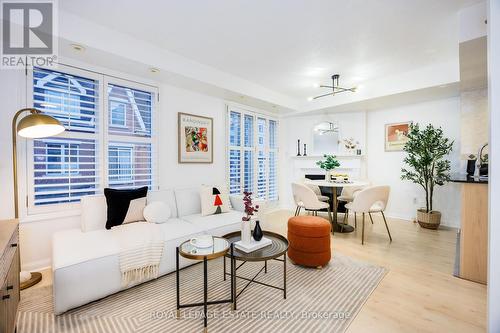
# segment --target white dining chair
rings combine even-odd
[[[325,195],[321,194],[321,191],[318,185],[317,185],[305,183],[303,184],[305,185],[311,189],[318,198],[319,201],[327,202],[330,201],[330,198]]]
[[[392,238],[384,213],[388,201],[390,190],[390,186],[372,186],[364,189],[356,193],[352,202],[346,204],[346,208],[355,213],[362,213],[362,244],[364,244],[365,214],[369,214],[372,220],[371,213],[381,213],[387,230],[390,241],[392,242]]]
[[[345,186],[347,187],[343,187],[340,196],[338,196],[337,201],[337,211],[338,209],[338,205],[341,201],[342,202],[348,203],[353,201],[355,196],[359,191],[363,190],[366,186]],[[346,208],[343,221],[344,224],[348,222],[348,218],[349,210],[350,209]],[[355,227],[357,227],[356,213],[355,215],[354,213],[355,223]],[[373,220],[372,223],[373,225]]]
[[[300,195],[296,190],[292,182],[292,193],[294,202],[296,206],[294,216],[296,216],[300,214],[300,210],[304,207],[304,205],[300,198]]]
[[[313,190],[307,186],[303,184],[299,183],[292,183],[292,193],[297,207],[295,212],[295,216],[299,215],[302,208],[306,210],[311,211],[317,216],[317,212],[322,210],[327,209],[329,219],[333,229],[333,221],[332,217],[329,203],[319,200],[317,196]]]

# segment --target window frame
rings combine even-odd
[[[80,158],[79,154],[80,150],[80,144],[74,143],[65,144],[65,143],[54,142],[46,141],[47,160],[49,158],[48,149],[59,149],[64,154],[61,154],[61,165],[60,172],[54,171],[50,171],[47,167],[45,172],[48,177],[53,176],[76,175],[81,172],[75,171],[76,172],[62,171],[65,170],[70,170],[73,168],[64,168],[61,166],[66,165],[76,164],[79,166],[75,169],[79,169],[80,162]],[[77,150],[77,156],[76,154],[77,162],[71,162],[71,150]],[[48,144],[49,145],[59,146],[59,148],[53,148],[55,147],[47,148]],[[66,163],[66,157],[70,160]],[[76,148],[72,148],[72,145],[76,146]],[[69,154],[66,153],[68,150]]]
[[[253,188],[252,193],[257,194],[253,197],[268,200],[269,192],[269,152],[274,151],[278,158],[279,147],[277,144],[275,148],[271,149],[269,145],[269,120],[276,121],[277,136],[279,136],[279,122],[278,118],[267,113],[257,110],[250,110],[229,104],[227,105],[226,120],[226,180],[230,188],[230,154],[231,150],[238,150],[240,153],[240,187],[239,194],[242,194],[245,188],[244,177],[245,179],[245,151],[253,151],[253,175],[252,184]],[[258,152],[263,150],[265,158],[264,166],[265,180],[265,188],[266,198],[258,197],[258,176],[259,172],[258,167]],[[231,112],[236,112],[240,114],[240,146],[231,146],[230,138],[231,134]],[[244,126],[245,116],[249,116],[253,117],[253,144],[250,148],[245,146],[245,128]],[[259,148],[259,128],[258,119],[260,118],[264,119],[265,123],[263,143],[263,148]],[[276,171],[277,194],[275,199],[271,201],[279,201],[279,175]],[[276,157],[276,169],[278,170],[279,159]]]
[[[158,128],[158,118],[159,120],[158,109],[159,93],[158,88],[149,85],[109,76],[105,76],[103,80],[103,89],[105,93],[103,98],[104,105],[109,105],[109,100],[116,100],[116,98],[109,98],[109,93],[108,88],[109,84],[149,92],[152,94],[151,104],[151,136],[134,136],[115,134],[109,134],[110,122],[110,111],[109,107],[102,111],[104,120],[103,129],[106,145],[103,152],[103,160],[106,164],[104,175],[104,181],[105,187],[109,187],[109,170],[108,166],[109,162],[108,150],[111,142],[115,145],[123,145],[128,143],[133,144],[151,144],[151,175],[152,188],[158,188],[158,163],[159,165],[158,146],[159,135]]]
[[[108,110],[109,108],[110,117],[110,121],[112,126],[114,127],[123,128],[127,128],[127,105],[126,101],[113,98],[114,99],[109,99]],[[113,122],[113,110],[111,107],[112,102],[113,103],[118,104],[122,106],[123,106],[123,124],[117,124]]]
[[[122,152],[126,151],[130,154],[129,157],[130,160],[129,165],[131,166],[130,169],[133,169],[133,153],[134,153],[133,149],[134,149],[133,145],[119,144],[114,144],[112,145],[108,144],[108,159],[109,157],[109,153],[110,149],[116,149],[117,151],[117,158],[119,161],[120,157],[120,152]],[[121,176],[119,171],[117,175],[110,175],[110,179],[112,177],[118,177],[117,181],[124,181],[133,180],[132,173],[129,174],[131,175],[122,175]],[[109,164],[113,164],[108,160],[108,174],[109,172]],[[120,167],[116,170],[120,171]],[[109,178],[108,180],[108,184],[110,182]],[[118,162],[117,165],[121,165]]]
[[[96,81],[96,97],[95,133],[87,132],[65,131],[54,138],[69,139],[95,140],[95,146],[96,174],[97,182],[96,194],[102,194],[104,188],[109,187],[108,168],[108,149],[110,142],[117,139],[110,139],[108,134],[109,126],[109,114],[110,110],[108,100],[107,83],[117,84],[129,88],[142,90],[152,93],[151,120],[151,138],[130,136],[130,140],[141,143],[149,138],[151,145],[151,180],[153,189],[158,189],[158,169],[159,159],[157,146],[159,138],[158,127],[158,120],[159,88],[153,85],[139,83],[126,79],[116,78],[103,73],[81,69],[70,66],[59,64],[56,71],[89,79]],[[24,154],[25,163],[26,181],[19,184],[26,187],[25,192],[26,198],[25,204],[26,210],[25,216],[53,213],[65,210],[76,210],[80,208],[80,202],[71,202],[42,205],[35,205],[34,168],[35,163],[31,154],[34,148],[34,140],[24,140]],[[26,85],[27,105],[34,106],[34,99],[33,68],[27,70],[26,77]],[[39,68],[51,71],[52,69],[39,66]]]

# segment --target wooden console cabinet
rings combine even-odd
[[[20,267],[20,263],[18,239],[18,224],[17,220],[0,221],[0,309],[0,333],[10,333],[15,332],[18,306],[20,298],[19,279]]]
[[[488,185],[480,183],[464,183],[462,190],[462,209],[460,241],[460,266],[459,277],[484,284],[487,284],[487,268],[488,246]]]

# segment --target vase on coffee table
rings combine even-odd
[[[256,219],[255,226],[253,232],[253,239],[258,242],[262,239],[263,235],[263,232],[260,226],[260,222],[257,220]]]
[[[250,244],[252,235],[251,232],[251,225],[250,221],[242,221],[241,224],[241,241],[246,244]]]
[[[241,242],[244,244],[250,244],[252,236],[251,231],[251,220],[255,218],[253,214],[258,213],[259,205],[253,205],[252,200],[252,193],[244,191],[243,194],[244,211],[246,216],[242,217],[241,232]]]

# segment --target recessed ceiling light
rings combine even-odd
[[[161,71],[157,68],[153,67],[152,67],[150,68],[149,69],[151,73],[157,73]]]
[[[448,86],[445,84],[441,85],[440,84],[439,88],[445,88]]]
[[[307,99],[308,101],[312,101],[313,99],[313,97],[308,97]]]
[[[312,87],[313,85],[313,88],[319,88],[320,86],[321,85],[317,83],[313,83]]]
[[[80,52],[85,51],[85,47],[79,44],[71,44],[71,46],[75,51],[79,51]]]

